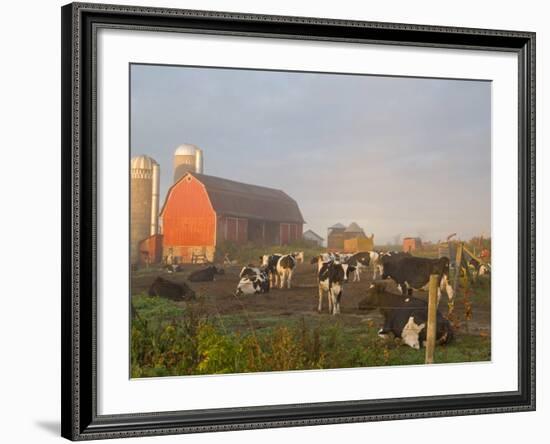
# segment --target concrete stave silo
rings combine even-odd
[[[158,233],[158,222],[159,192],[160,170],[158,163],[150,157],[146,156],[138,156],[131,159],[130,172],[131,181],[130,200],[130,260],[132,264],[140,263],[140,250],[139,246],[142,241],[150,236]]]

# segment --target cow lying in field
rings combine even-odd
[[[240,273],[240,280],[236,292],[236,296],[243,295],[260,294],[269,292],[270,286],[270,282],[267,269],[250,266],[245,266]]]
[[[390,279],[394,280],[402,294],[407,295],[412,294],[412,290],[426,289],[429,283],[430,275],[437,274],[439,278],[438,285],[438,303],[443,289],[446,292],[449,300],[449,305],[453,305],[453,289],[449,281],[449,259],[445,257],[434,259],[415,257],[408,255],[402,256],[387,256],[382,259],[383,266],[382,279]]]
[[[343,295],[343,284],[348,281],[348,277],[349,273],[354,272],[356,268],[352,265],[339,263],[340,262],[332,261],[324,262],[320,256],[318,259],[318,279],[319,293],[318,312],[321,313],[322,309],[322,302],[324,293],[327,293],[329,313],[335,315],[340,313],[340,305]]]
[[[217,268],[214,266],[208,266],[206,269],[198,270],[193,272],[189,275],[188,280],[192,282],[210,282],[214,281],[216,275],[220,275],[224,274],[224,270]]]
[[[185,283],[178,284],[162,278],[158,276],[155,281],[151,285],[148,292],[149,296],[155,296],[162,297],[176,301],[179,301],[195,299],[195,292]]]
[[[370,311],[378,309],[384,317],[384,324],[378,333],[382,338],[391,333],[396,337],[401,338],[404,343],[412,348],[419,349],[426,339],[426,329],[428,314],[428,304],[423,300],[410,296],[394,294],[387,291],[384,284],[377,283],[371,285],[365,298],[359,302],[358,309]],[[453,337],[453,332],[451,324],[438,309],[436,317],[436,343],[445,344],[451,341]]]
[[[181,272],[183,271],[183,267],[179,264],[172,264],[164,266],[164,270],[168,273],[174,273]]]

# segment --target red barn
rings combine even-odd
[[[221,178],[195,173],[187,173],[169,189],[161,212],[163,231],[163,252],[165,256],[170,254],[183,262],[190,262],[193,256],[205,256],[209,261],[213,261],[216,246],[225,241],[241,244],[250,242],[262,245],[285,245],[301,238],[304,220],[296,201],[280,190],[237,182]]]

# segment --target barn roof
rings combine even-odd
[[[339,223],[337,223],[335,224],[330,227],[327,228],[331,229],[342,229],[346,228],[343,224]]]
[[[322,241],[325,239],[319,235],[312,230],[310,229],[309,229],[303,233],[303,236],[310,235]]]
[[[191,175],[204,185],[214,210],[219,215],[231,216],[255,219],[266,221],[303,223],[305,222],[296,201],[281,190],[260,186],[248,184],[213,176],[190,172],[180,178],[168,191],[162,212],[168,201],[171,189],[184,179],[187,175]]]
[[[364,233],[363,229],[360,227],[359,227],[357,223],[353,222],[346,228],[345,232],[350,233]]]

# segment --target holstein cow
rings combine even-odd
[[[348,281],[348,273],[355,271],[355,267],[353,265],[345,264],[333,261],[324,262],[319,257],[318,264],[319,300],[318,305],[318,312],[322,312],[322,306],[323,294],[327,293],[329,313],[335,315],[340,313],[340,305],[343,294],[343,284]]]
[[[277,271],[277,265],[279,260],[282,256],[282,254],[273,254],[269,255],[264,255],[260,257],[261,266],[266,269],[267,272],[270,279],[271,287],[275,288],[278,284],[279,275]]]
[[[291,253],[295,258],[298,264],[299,262],[300,264],[304,262],[304,252],[302,251],[298,252]]]
[[[215,280],[215,275],[220,275],[224,274],[224,270],[217,268],[214,266],[208,266],[206,269],[198,270],[193,272],[189,275],[188,280],[192,282],[211,282]]]
[[[236,295],[247,295],[265,293],[269,292],[270,286],[269,277],[267,269],[248,266],[242,268],[240,275],[240,280],[236,291]]]
[[[354,267],[355,269],[353,274],[354,278],[353,277],[353,282],[360,281],[360,272],[363,268],[367,268],[370,263],[370,252],[358,252],[351,255],[344,260],[345,263]]]
[[[290,289],[291,287],[292,274],[296,265],[296,259],[294,254],[288,254],[280,257],[277,263],[276,270],[279,277],[279,282],[281,290],[285,286]]]
[[[419,349],[426,339],[426,327],[428,315],[428,304],[423,300],[409,296],[400,295],[388,292],[383,284],[378,283],[371,285],[365,298],[359,304],[359,309],[368,311],[378,309],[384,317],[384,326],[378,331],[379,336],[384,337],[391,333],[396,337],[401,338],[404,343],[412,348]],[[445,344],[453,339],[453,330],[451,324],[438,310],[436,316],[436,340],[438,344]]]
[[[468,265],[473,271],[474,278],[475,277],[481,276],[485,275],[488,275],[490,272],[490,266],[482,263],[475,259],[476,258],[472,258],[468,261]]]
[[[395,281],[402,294],[407,295],[414,290],[426,289],[429,283],[430,275],[437,274],[439,278],[438,285],[438,303],[441,296],[441,290],[445,290],[449,300],[449,305],[452,306],[453,302],[453,289],[449,282],[449,260],[446,256],[438,259],[432,259],[409,256],[402,256],[393,260],[383,260],[383,272],[382,279],[391,279]]]
[[[185,283],[175,283],[160,277],[157,277],[150,287],[148,292],[149,296],[155,296],[162,297],[176,301],[195,299],[195,292]]]
[[[410,256],[410,253],[399,252],[395,251],[386,252],[378,251],[369,251],[370,259],[370,263],[373,269],[373,280],[377,280],[377,279],[382,277],[383,271],[383,265],[384,261],[391,260],[395,260],[401,257]]]
[[[181,272],[183,271],[183,267],[179,264],[173,264],[169,265],[164,266],[164,270],[168,273],[174,273]]]

